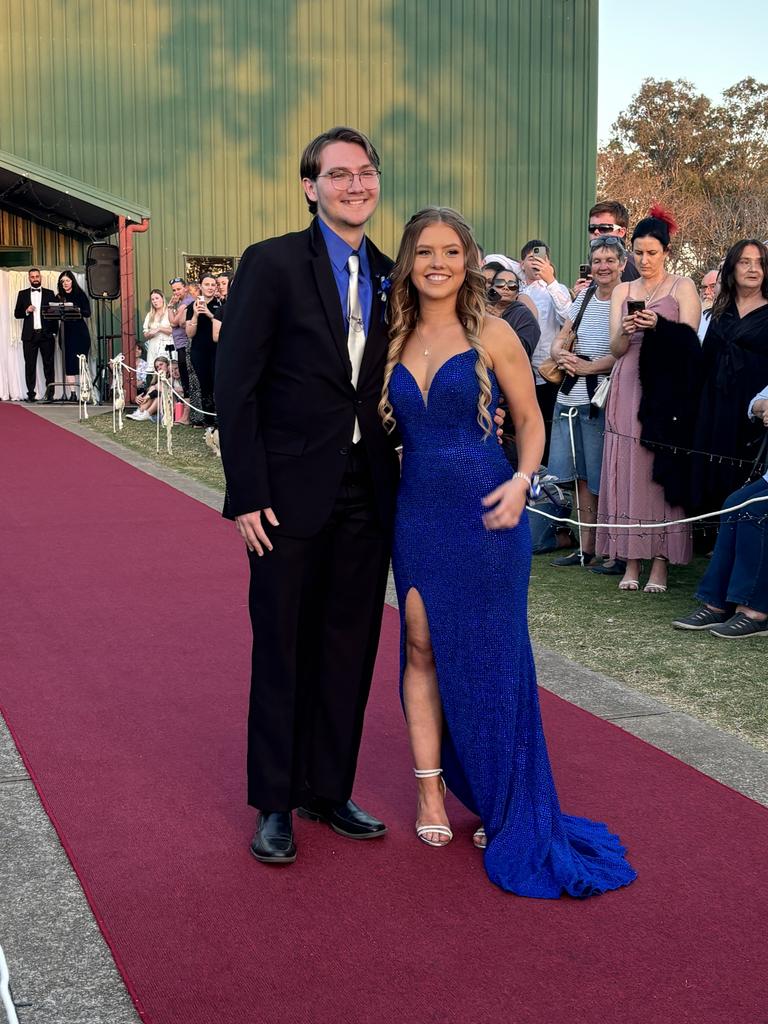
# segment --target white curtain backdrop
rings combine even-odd
[[[27,270],[9,269],[0,268],[0,400],[23,400],[26,396],[25,369],[21,333],[23,322],[13,317],[18,292],[30,285]],[[42,285],[55,291],[61,269],[41,269]],[[55,381],[64,381],[63,351],[58,340],[55,352]],[[36,392],[39,399],[45,395],[45,380],[42,367],[42,359],[38,356]],[[85,291],[85,273],[74,271],[74,277]],[[92,376],[95,372],[95,352],[93,342],[89,360]],[[63,387],[56,386],[54,398],[62,398]]]

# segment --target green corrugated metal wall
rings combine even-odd
[[[0,148],[146,206],[153,211],[150,232],[136,239],[139,295],[182,269],[181,252],[236,256],[252,240],[305,226],[308,217],[298,181],[298,158],[306,140],[332,124],[349,123],[368,131],[383,156],[382,203],[369,232],[386,251],[394,252],[404,220],[427,202],[455,206],[475,225],[480,242],[489,250],[512,252],[534,234],[549,240],[563,279],[571,280],[584,248],[584,215],[594,196],[597,83],[597,0],[159,0],[2,0],[0,7],[0,94],[6,98],[0,118]]]

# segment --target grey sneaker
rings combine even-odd
[[[756,620],[743,613],[737,613],[722,624],[714,627],[710,631],[711,635],[726,639],[739,639],[757,635],[768,635],[768,619]]]
[[[568,555],[559,557],[550,562],[551,566],[562,567],[589,566],[595,562],[596,558],[595,554],[584,553],[583,558],[583,562],[579,551],[577,550]]]
[[[684,618],[673,621],[672,626],[677,629],[686,630],[707,630],[711,629],[715,626],[725,623],[729,618],[728,612],[717,612],[703,606]]]

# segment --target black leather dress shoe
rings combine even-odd
[[[304,819],[328,824],[338,835],[353,839],[368,839],[381,837],[386,834],[387,828],[383,823],[360,808],[351,799],[343,804],[334,804],[315,799],[298,808],[297,814]]]
[[[262,863],[283,864],[293,863],[296,859],[296,847],[293,840],[292,816],[290,812],[278,812],[270,813],[260,812],[258,820],[257,830],[251,843],[251,851],[254,857]]]

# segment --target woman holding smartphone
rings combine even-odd
[[[657,206],[637,225],[632,236],[632,249],[640,279],[618,285],[612,293],[610,313],[611,351],[616,358],[606,412],[605,444],[600,486],[599,522],[614,524],[664,522],[685,518],[684,508],[668,504],[663,486],[654,481],[654,452],[640,444],[642,426],[638,417],[642,393],[640,377],[640,354],[645,332],[657,329],[661,320],[687,324],[695,332],[702,312],[695,285],[690,279],[666,272],[671,233],[677,228],[673,218]],[[625,591],[638,591],[643,560],[650,560],[650,573],[644,592],[659,594],[667,590],[668,564],[687,564],[692,558],[692,534],[690,526],[680,525],[662,529],[636,530],[602,527],[597,530],[597,550],[614,559],[626,560],[626,569],[618,589]],[[685,390],[687,383],[681,378],[676,385]]]

